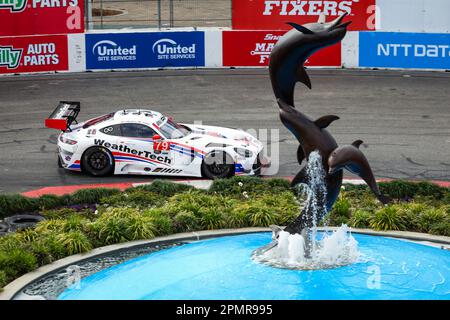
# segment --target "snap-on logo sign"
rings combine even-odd
[[[266,63],[268,60],[271,52],[274,46],[278,40],[281,36],[280,35],[266,34],[264,38],[264,42],[260,42],[256,43],[255,49],[249,53],[253,56],[258,56],[259,58],[259,63],[262,64]]]
[[[183,46],[179,44],[175,41],[168,38],[157,40],[152,47],[153,53],[157,55],[157,60],[190,59],[196,59],[196,44],[194,43],[189,46]]]
[[[23,50],[21,49],[15,49],[11,46],[6,46],[4,47],[0,46],[0,66],[5,66],[9,69],[15,69],[19,66]]]
[[[8,9],[13,13],[17,12],[21,12],[28,8],[34,8],[32,9],[41,8],[58,8],[71,6],[72,7],[76,7],[78,4],[78,0],[31,0],[31,4],[27,6],[27,0],[0,0],[0,9]]]
[[[122,47],[116,43],[112,41],[108,40],[103,40],[98,42],[93,46],[92,53],[96,56],[98,61],[109,61],[132,60],[136,60],[137,48],[136,44],[130,47]]]
[[[361,0],[337,1],[292,1],[270,0],[266,0],[264,3],[264,8],[263,15],[278,15],[285,16],[308,15],[319,15],[323,13],[328,16],[333,16],[345,13],[352,14],[352,6],[354,2],[358,2]]]

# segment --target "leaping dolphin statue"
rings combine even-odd
[[[332,152],[328,159],[328,173],[332,175],[337,172],[342,170],[344,168],[353,173],[359,176],[364,180],[378,200],[384,204],[390,203],[391,199],[382,194],[379,190],[370,166],[367,159],[360,149],[360,145],[364,142],[361,140],[357,140],[350,145],[339,147]]]
[[[294,90],[297,82],[301,82],[311,89],[311,81],[304,67],[306,60],[315,52],[320,49],[340,42],[345,36],[350,21],[342,23],[343,18],[348,14],[344,14],[327,24],[325,16],[321,15],[318,22],[302,25],[287,23],[294,28],[281,37],[271,52],[269,64],[269,71],[273,90],[279,106],[281,120],[285,127],[294,134],[300,144],[297,153],[298,161],[300,165],[304,159],[308,159],[311,153],[316,150],[320,153],[325,174],[324,178],[327,192],[326,197],[318,196],[319,206],[324,205],[327,211],[315,218],[319,221],[330,211],[339,194],[343,178],[343,168],[347,169],[361,176],[368,184],[379,200],[385,203],[389,200],[380,193],[367,160],[359,149],[354,146],[343,147],[339,149],[335,140],[326,128],[340,117],[333,115],[326,115],[314,121],[294,107]],[[307,229],[313,226],[311,207],[307,204],[303,209],[301,214],[283,230],[293,234],[301,234]],[[292,181],[292,186],[302,183],[309,184],[305,166]]]

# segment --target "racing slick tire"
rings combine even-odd
[[[235,164],[233,160],[226,152],[220,151],[212,151],[206,155],[202,163],[201,167],[202,175],[207,178],[211,179],[220,178],[225,178],[233,176],[235,173]]]
[[[58,155],[58,162],[57,160],[58,168],[63,168],[62,162],[60,157]]]
[[[5,235],[7,234],[9,229],[9,225],[5,223],[1,222],[0,223],[0,236]]]
[[[101,147],[91,147],[84,152],[82,158],[81,162],[81,166],[82,170],[93,176],[106,176],[112,174],[114,170],[114,159],[110,151],[105,148]]]
[[[5,222],[9,225],[9,231],[12,232],[19,230],[21,230],[34,227],[36,224],[45,219],[43,216],[28,214],[20,214],[5,218]]]

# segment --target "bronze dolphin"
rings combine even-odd
[[[381,194],[379,190],[371,168],[366,157],[359,148],[364,141],[358,140],[349,145],[340,147],[333,151],[328,159],[329,174],[333,174],[340,171],[344,168],[362,178],[366,183],[378,199],[378,200],[384,204],[390,203],[391,199]]]
[[[270,56],[269,71],[273,89],[279,108],[281,121],[288,130],[292,132],[299,142],[297,156],[299,164],[309,157],[312,152],[317,150],[321,155],[323,167],[325,171],[326,196],[316,192],[318,206],[325,207],[325,211],[315,218],[319,221],[330,211],[339,194],[343,178],[343,169],[345,168],[361,176],[368,184],[381,202],[385,203],[389,200],[380,194],[368,162],[360,150],[354,146],[339,148],[335,140],[326,128],[334,121],[340,118],[334,115],[329,115],[313,120],[295,108],[293,99],[296,82],[301,82],[311,89],[311,82],[304,68],[304,64],[308,57],[318,50],[336,43],[342,40],[346,33],[346,28],[351,22],[341,23],[346,14],[344,14],[332,22],[326,24],[324,15],[320,17],[318,23],[313,23],[302,26],[292,23],[288,23],[295,28],[282,36],[274,47]],[[313,226],[313,219],[311,203],[307,203],[298,217],[283,230],[292,233],[301,233]],[[310,186],[305,167],[294,177],[291,185],[295,186],[299,183],[304,183]]]
[[[271,51],[269,63],[269,69],[273,90],[276,98],[282,100],[289,105],[294,106],[294,91],[296,82],[301,82],[311,89],[311,82],[303,66],[305,62],[312,54],[320,49],[337,43],[343,39],[346,33],[346,28],[351,22],[346,22],[341,24],[342,20],[347,14],[345,13],[330,23],[326,23],[324,14],[320,17],[318,23],[310,23],[303,26],[290,22],[289,24],[294,28],[282,36]]]

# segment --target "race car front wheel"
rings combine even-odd
[[[203,161],[201,169],[202,169],[202,174],[204,177],[212,179],[217,178],[226,178],[234,175],[235,171],[235,166],[234,162],[230,156],[226,153],[221,151],[213,151],[206,155]]]
[[[95,176],[104,176],[108,175],[112,173],[114,169],[114,160],[111,154],[107,149],[100,147],[92,147],[85,151],[82,157],[82,167],[83,171]]]

